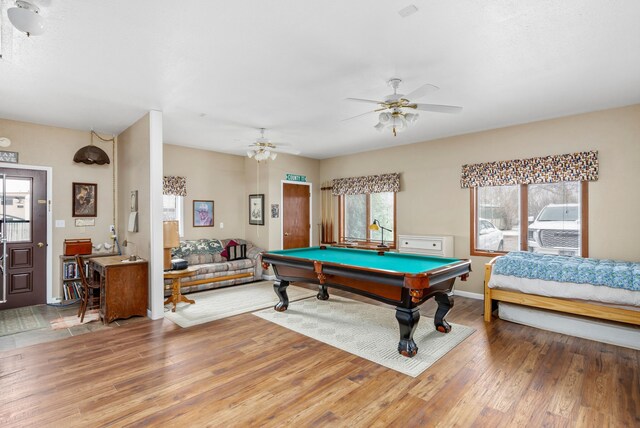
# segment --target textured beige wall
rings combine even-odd
[[[311,189],[312,193],[311,202],[311,226],[312,236],[310,245],[318,245],[318,225],[321,221],[320,190],[321,185],[320,178],[320,160],[284,154],[279,154],[276,160],[270,163],[270,173],[269,182],[270,190],[269,197],[265,204],[266,214],[266,221],[269,225],[269,250],[281,249],[281,237],[282,233],[281,226],[282,210],[281,197],[282,181],[286,179],[286,174],[306,175],[306,182],[312,184]],[[280,209],[280,217],[276,219],[271,219],[271,204],[278,204]]]
[[[245,158],[245,173],[247,189],[245,213],[246,231],[246,238],[264,249],[273,250],[281,249],[281,217],[282,213],[281,198],[281,184],[287,173],[307,176],[307,183],[312,183],[312,216],[311,220],[312,234],[311,245],[316,244],[318,240],[316,223],[320,221],[319,189],[320,185],[319,176],[320,161],[303,157],[284,154],[279,154],[276,160],[257,163],[254,159]],[[248,225],[248,194],[265,194],[265,226]],[[271,219],[271,204],[279,204],[280,218]]]
[[[600,162],[600,178],[589,185],[590,239],[590,256],[595,257],[640,261],[640,105],[627,107],[510,127],[432,141],[322,160],[320,164],[320,180],[392,172],[401,172],[401,190],[397,196],[397,234],[443,234],[455,236],[455,256],[461,258],[469,258],[470,233],[469,226],[469,190],[460,188],[460,173],[462,164],[533,157],[598,149]],[[483,265],[489,258],[471,256],[473,272],[468,282],[457,282],[457,289],[478,293],[482,292]]]
[[[271,161],[264,161],[259,163],[253,159],[244,156],[245,186],[244,205],[240,215],[240,220],[244,223],[245,239],[264,249],[275,249],[270,247],[270,237],[269,230],[271,223],[266,211],[271,199],[276,197],[276,194],[272,194],[273,190],[270,184],[270,177]],[[250,194],[265,194],[265,225],[249,225],[248,200]]]
[[[244,157],[179,146],[163,144],[163,175],[185,176],[187,181],[187,195],[184,199],[184,213],[185,217],[184,234],[185,239],[217,238],[221,239],[228,238],[244,238],[245,234],[246,211]],[[193,227],[193,200],[214,200],[214,227]],[[222,221],[224,228],[219,228]]]
[[[104,150],[109,156],[112,163],[105,165],[89,165],[74,163],[73,158],[76,151],[91,142],[90,132],[40,125],[29,123],[0,119],[0,137],[9,137],[12,142],[11,146],[2,150],[18,152],[20,165],[45,166],[52,168],[53,184],[52,206],[53,214],[53,242],[48,243],[52,248],[53,280],[52,289],[54,298],[62,295],[60,281],[59,257],[63,252],[64,239],[91,238],[94,244],[109,242],[109,225],[114,223],[113,214],[113,149],[112,143],[101,142],[94,137],[94,144]],[[98,211],[94,227],[76,227],[72,213],[72,182],[81,182],[96,183],[98,191]],[[55,228],[55,220],[64,220],[65,228]]]
[[[118,135],[117,152],[117,161],[118,225],[117,235],[121,245],[122,253],[129,255],[134,254],[148,260],[150,256],[150,237],[151,233],[150,218],[149,166],[150,150],[150,130],[149,113],[140,119],[124,131]],[[130,212],[130,193],[134,190],[138,190],[138,232],[128,232],[128,223]],[[125,240],[131,243],[126,247],[122,246]]]

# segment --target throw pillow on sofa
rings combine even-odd
[[[220,254],[224,258],[229,261],[246,258],[246,244],[240,244],[232,239],[228,243],[224,249]]]

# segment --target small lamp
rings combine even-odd
[[[164,258],[164,270],[171,270],[171,249],[180,246],[179,225],[178,221],[163,221],[163,236]]]
[[[369,226],[369,230],[376,231],[381,230],[381,244],[378,245],[378,247],[386,247],[388,246],[384,244],[384,232],[385,230],[391,232],[391,229],[386,228],[380,225],[379,221],[376,219],[374,219],[372,224]]]

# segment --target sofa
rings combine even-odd
[[[172,249],[172,259],[182,259],[186,261],[191,269],[197,269],[196,275],[181,279],[181,294],[246,283],[262,279],[261,252],[264,250],[243,239],[200,239],[180,241],[180,246]],[[165,297],[172,294],[171,279],[164,280]]]

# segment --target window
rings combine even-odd
[[[341,195],[339,199],[339,242],[365,242],[382,243],[383,237],[385,244],[392,248],[395,247],[395,192],[384,192],[380,193],[349,195]],[[368,228],[377,219],[381,226],[380,230],[374,231]],[[382,227],[392,230],[391,231],[383,230]]]
[[[179,224],[179,233],[180,237],[184,237],[184,222],[183,197],[174,195],[163,195],[163,221],[172,220],[177,220]]]
[[[519,210],[520,186],[491,186],[491,187],[477,187],[477,210],[478,214],[475,238],[475,250],[490,252],[497,251],[514,251],[520,249],[520,227],[519,223],[520,215]]]
[[[471,254],[491,256],[496,253],[521,250],[550,254],[588,256],[588,181],[504,186],[471,187]]]

